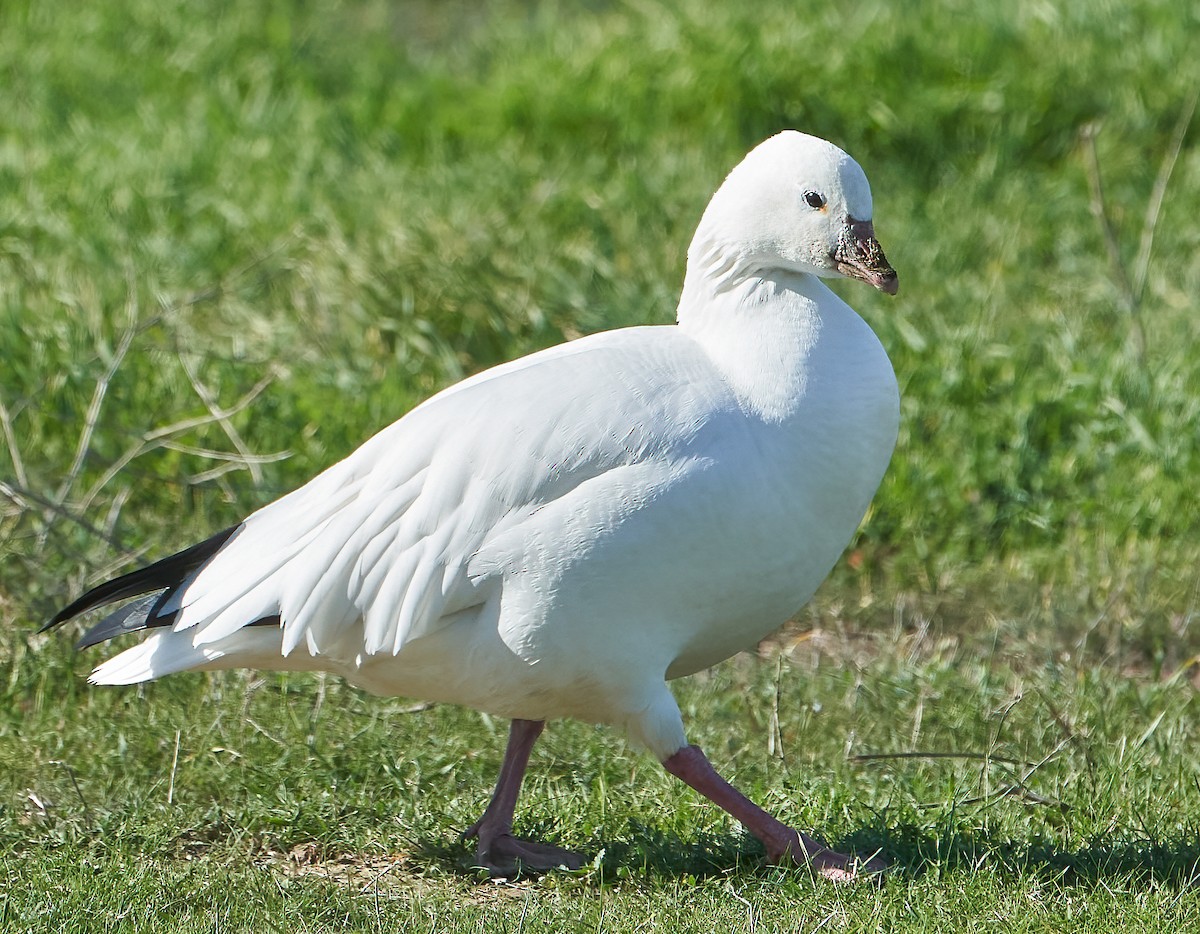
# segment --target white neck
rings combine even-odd
[[[678,326],[703,347],[745,407],[769,422],[785,420],[803,402],[810,374],[809,359],[824,330],[846,314],[856,315],[816,277],[807,273],[757,268],[753,259],[717,249],[699,255],[694,242],[677,314]]]

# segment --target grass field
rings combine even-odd
[[[706,2],[197,2],[6,0],[0,7],[0,920],[7,930],[554,931],[1114,931],[1200,928],[1200,517],[1193,478],[1200,475],[1200,244],[1194,12],[1166,0],[1082,4]],[[587,869],[498,884],[479,877],[456,836],[483,808],[501,756],[506,726],[471,711],[368,698],[329,677],[181,676],[137,689],[88,689],[70,633],[35,634],[40,622],[89,582],[212,533],[314,474],[435,389],[483,367],[598,328],[671,320],[690,233],[723,174],[756,142],[789,125],[832,139],[860,159],[873,183],[877,229],[903,284],[897,299],[839,286],[888,347],[904,393],[901,443],[863,531],[814,602],[769,645],[677,685],[693,739],[755,799],[840,846],[885,852],[892,866],[881,886],[828,887],[802,872],[765,867],[757,843],[615,735],[573,722],[553,724],[536,752],[519,826],[596,857]]]

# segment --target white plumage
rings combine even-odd
[[[667,763],[690,747],[666,680],[701,669],[754,645],[806,603],[851,538],[886,468],[898,430],[898,391],[888,359],[869,327],[817,277],[851,275],[894,293],[896,279],[873,235],[871,194],[859,165],[829,143],[788,130],[758,146],[715,194],[691,245],[677,325],[623,329],[586,337],[486,371],[437,394],[303,487],[250,515],[215,552],[168,582],[145,569],[142,592],[166,589],[143,624],[153,630],[143,642],[97,667],[90,680],[98,684],[129,684],[188,669],[243,667],[333,671],[371,692],[469,705],[520,722],[567,716],[616,725]],[[500,866],[508,856],[535,865],[544,848],[510,853],[480,832],[480,862]],[[837,873],[846,865],[834,853],[801,847],[820,867]],[[110,599],[83,597],[56,620]]]

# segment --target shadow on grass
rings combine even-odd
[[[1089,886],[1110,880],[1141,881],[1178,888],[1200,887],[1200,835],[1184,830],[1167,837],[1134,839],[1117,834],[1107,839],[1095,839],[1077,848],[1064,848],[1055,841],[1038,836],[1025,840],[1000,837],[984,831],[965,833],[953,828],[932,828],[906,824],[890,826],[883,823],[857,831],[839,843],[860,853],[881,849],[893,872],[915,878],[931,871],[975,869],[1015,876],[1036,876],[1068,885]]]
[[[887,875],[916,879],[932,871],[981,870],[1017,878],[1034,876],[1063,885],[1085,887],[1117,880],[1188,889],[1200,887],[1200,836],[1186,831],[1164,838],[1095,840],[1072,850],[1040,837],[1027,840],[1004,839],[982,832],[965,833],[949,828],[940,830],[908,824],[889,825],[880,821],[827,843],[837,849],[867,856],[880,851],[889,864]],[[770,871],[759,842],[743,834],[705,835],[688,842],[657,828],[634,822],[620,841],[594,839],[580,848],[589,862],[602,852],[597,870],[600,882],[629,878],[648,880],[690,877],[697,880]],[[472,864],[472,846],[452,838],[419,842],[412,855],[439,863],[443,869],[459,874],[482,876],[482,870]],[[551,827],[523,827],[524,833],[561,844],[560,834]]]
[[[585,859],[585,870],[599,870],[598,880],[609,881],[624,878],[654,879],[691,877],[698,879],[761,868],[764,864],[763,850],[753,838],[734,835],[703,835],[687,842],[658,828],[635,822],[628,825],[628,834],[616,840],[594,838],[577,847]],[[412,852],[415,857],[439,863],[443,869],[465,875],[482,876],[482,870],[473,864],[473,841],[460,841],[452,837],[417,841]],[[562,838],[561,828],[524,824],[516,829],[518,835],[559,845],[568,845]]]

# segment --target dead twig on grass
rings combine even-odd
[[[134,291],[131,284],[129,298],[126,304],[126,311],[129,321],[104,372],[96,382],[70,466],[54,497],[59,504],[64,503],[68,494],[79,478],[99,420],[100,411],[113,379],[131,347],[137,332],[138,310]]]
[[[849,757],[849,762],[860,763],[865,763],[890,760],[909,759],[955,759],[976,760],[1006,766],[1029,766],[1033,764],[1014,759],[994,756],[984,753],[948,751],[911,751],[907,752],[864,754],[857,754]]]
[[[216,406],[205,415],[188,418],[148,431],[113,462],[80,500],[81,508],[86,510],[106,486],[134,460],[154,450],[168,446],[185,433],[226,419],[248,407],[274,381],[275,373],[273,369],[232,405],[224,408]],[[250,455],[259,458],[259,463],[288,457],[291,452],[284,451],[266,455]],[[236,460],[241,467],[241,459],[235,455],[227,455]]]
[[[1,398],[0,400],[0,430],[3,434],[9,453],[14,472],[14,477],[21,486],[28,486],[28,478],[24,464],[18,445],[13,427],[11,414]]]
[[[50,760],[49,764],[57,766],[63,769],[68,775],[73,786],[74,790],[80,801],[85,821],[88,827],[89,831],[95,831],[95,826],[92,817],[90,809],[76,778],[74,771],[69,764],[62,760]]]
[[[1090,206],[1100,228],[1108,255],[1113,281],[1129,319],[1135,350],[1139,361],[1144,361],[1146,350],[1146,338],[1141,312],[1148,276],[1149,265],[1167,188],[1200,99],[1200,88],[1197,88],[1181,110],[1147,202],[1136,254],[1130,270],[1122,256],[1118,234],[1110,214],[1104,188],[1096,140],[1102,127],[1099,122],[1088,123],[1079,130],[1090,191]]]
[[[85,531],[110,545],[114,549],[132,558],[134,553],[112,534],[94,525],[67,507],[29,489],[16,486],[0,481],[0,493],[22,512],[26,512],[38,507],[68,520]],[[47,537],[51,530],[45,529]]]
[[[188,484],[206,483],[234,470],[247,470],[258,487],[264,482],[262,465],[288,457],[291,452],[254,453],[233,419],[251,405],[279,375],[274,365],[251,387],[230,405],[223,405],[211,380],[205,379],[198,361],[177,350],[177,362],[204,412],[149,429],[134,438],[114,460],[107,454],[107,464],[95,465],[98,442],[111,443],[105,411],[139,347],[139,340],[155,327],[171,323],[181,309],[220,296],[241,277],[265,260],[267,253],[212,287],[148,315],[140,308],[133,276],[129,274],[123,319],[114,330],[111,343],[96,335],[91,360],[99,364],[75,440],[68,442],[69,459],[56,469],[51,465],[32,470],[28,451],[21,450],[22,417],[27,418],[50,379],[18,400],[0,400],[0,435],[7,447],[12,472],[0,482],[0,543],[6,543],[19,535],[30,539],[18,556],[33,563],[52,546],[75,556],[81,566],[92,565],[91,548],[78,549],[79,529],[121,556],[118,566],[136,559],[140,552],[128,546],[116,531],[118,518],[134,489],[133,485],[116,480],[136,460],[157,450],[173,450],[210,463],[182,478]],[[229,444],[212,445],[190,436],[212,425],[223,433]],[[37,473],[59,477],[53,484],[37,484]],[[103,510],[102,521],[91,517],[97,506]],[[86,355],[73,352],[75,361]]]
[[[859,754],[848,757],[849,761],[862,764],[895,760],[926,759],[940,760],[948,759],[980,761],[983,772],[979,780],[985,789],[984,793],[957,801],[955,805],[989,804],[1004,798],[1016,797],[1034,804],[1053,806],[1062,811],[1070,810],[1070,805],[1034,791],[1027,785],[1032,776],[1070,744],[1079,742],[1077,735],[1068,729],[1065,735],[1051,751],[1035,762],[993,755],[990,751],[984,752],[941,750]],[[1023,698],[1025,694],[1017,694],[1000,709],[998,722],[989,745],[994,748],[1010,713]],[[997,788],[988,791],[988,768],[998,766],[1018,773]],[[924,809],[944,806],[944,801],[916,805]],[[1055,711],[1056,721],[1063,722]]]

